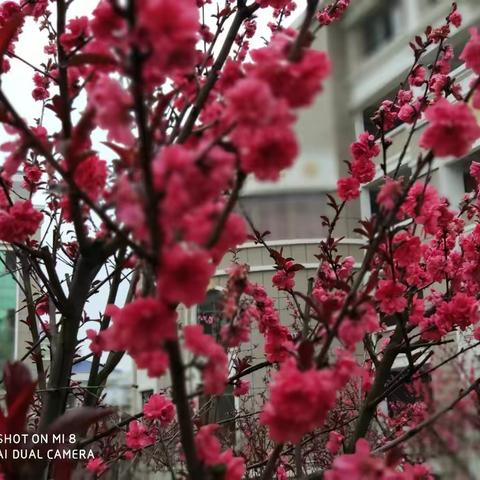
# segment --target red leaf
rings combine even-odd
[[[12,39],[23,22],[23,16],[20,14],[15,14],[6,22],[0,30],[0,61],[6,52],[9,45]]]
[[[117,154],[122,162],[125,166],[131,166],[133,162],[133,153],[131,149],[128,149],[115,144],[110,142],[101,142],[108,147]]]
[[[35,382],[28,385],[25,385],[22,391],[18,393],[13,402],[8,409],[8,415],[6,419],[8,433],[21,433],[25,430],[27,414],[33,399],[36,386]]]
[[[71,480],[73,471],[75,464],[72,460],[58,460],[54,462],[54,480]]]
[[[49,428],[48,433],[53,434],[68,434],[79,433],[88,428],[92,424],[105,417],[113,413],[113,409],[98,408],[92,407],[80,407],[68,411],[59,418],[53,422]]]
[[[29,388],[30,388],[33,383],[29,369],[21,362],[15,362],[7,364],[4,369],[4,380],[6,392],[6,400],[8,409],[9,411],[19,395]]]
[[[305,267],[303,265],[299,264],[295,264],[286,270],[288,271],[286,272],[294,272],[299,271],[305,269]]]
[[[312,365],[313,356],[314,352],[314,347],[312,341],[304,340],[300,345],[298,349],[300,365],[302,369],[309,369]]]
[[[72,57],[69,62],[69,65],[73,66],[86,65],[88,64],[93,65],[115,65],[116,63],[115,59],[108,55],[101,54],[95,53],[81,53]]]

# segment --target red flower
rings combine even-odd
[[[280,173],[283,169],[290,167],[298,154],[298,147],[296,137],[292,130],[286,126],[279,125],[277,126],[271,126],[256,130],[249,138],[249,142],[244,144],[241,149],[241,165],[244,171],[248,173],[252,173],[260,180],[268,180],[273,181],[278,180]]]
[[[378,156],[380,152],[380,148],[375,141],[375,137],[368,132],[363,132],[359,137],[358,141],[351,144],[350,149],[354,160],[369,160],[374,157]]]
[[[235,386],[233,392],[234,396],[241,396],[245,395],[249,392],[250,386],[250,382],[247,380],[239,380]]]
[[[277,103],[271,91],[269,86],[265,81],[254,78],[246,78],[236,82],[234,86],[228,90],[225,96],[227,117],[233,121],[247,126],[251,128],[257,125],[264,125],[269,123]]]
[[[195,59],[195,49],[199,28],[199,12],[194,0],[157,0],[143,0],[139,12],[139,20],[141,25],[148,34],[150,43],[154,51],[151,60],[151,68],[156,72],[164,74],[173,69],[188,69],[193,66]]]
[[[275,9],[281,9],[291,2],[291,0],[259,0],[257,3],[263,8],[267,7],[271,7]]]
[[[131,124],[132,118],[130,113],[130,109],[132,102],[130,94],[124,90],[118,81],[111,78],[106,75],[102,75],[94,82],[88,84],[88,99],[89,105],[95,109],[97,123],[100,128],[107,130],[109,140],[128,145],[132,144],[134,139],[132,132]]]
[[[158,289],[161,296],[167,301],[171,303],[182,303],[189,307],[195,304],[201,303],[205,296],[209,281],[215,270],[215,266],[211,263],[208,252],[204,250],[189,250],[179,245],[177,245],[164,253],[160,272],[158,278]]]
[[[228,359],[226,354],[222,347],[210,336],[203,333],[203,327],[200,325],[192,325],[184,327],[185,346],[195,355],[206,358],[206,363],[202,371],[203,378],[205,386],[205,392],[209,394],[221,394],[224,390],[228,375]]]
[[[147,427],[141,423],[137,421],[131,421],[129,424],[129,428],[125,438],[126,447],[133,450],[142,449],[154,443],[154,438],[149,433]]]
[[[29,237],[35,234],[38,229],[43,218],[43,214],[34,209],[30,200],[18,201],[6,210],[0,210],[0,240],[11,243],[22,243]]]
[[[162,427],[166,426],[171,423],[175,416],[175,407],[171,400],[161,394],[152,394],[144,406],[143,411],[146,417],[151,419],[155,419],[159,420]]]
[[[337,182],[337,193],[341,200],[346,201],[358,198],[360,193],[360,183],[358,179],[353,177],[342,177]]]
[[[98,476],[102,475],[108,468],[103,459],[99,457],[95,457],[95,458],[90,459],[85,466],[86,470]]]
[[[467,68],[472,70],[478,75],[480,75],[480,36],[479,32],[477,28],[470,28],[471,39],[466,45],[459,58],[464,61]]]
[[[465,155],[470,151],[473,144],[480,136],[480,128],[474,115],[467,104],[463,103],[458,103],[452,104],[447,100],[442,98],[435,104],[427,109],[425,115],[427,119],[430,123],[420,139],[420,147],[427,149],[432,149],[436,156],[451,156],[460,157]]]
[[[107,307],[106,314],[112,316],[112,326],[100,333],[106,349],[117,351],[125,350],[132,354],[158,350],[164,340],[176,339],[176,312],[164,304],[152,298],[140,298],[120,308],[113,305]]]
[[[336,385],[333,372],[326,369],[318,371],[314,370],[299,371],[293,360],[283,363],[270,386],[270,396],[262,411],[260,418],[261,423],[268,426],[270,437],[277,442],[289,442],[296,443],[300,441],[304,434],[321,426],[324,421],[329,410],[333,407],[336,397]]]
[[[399,312],[403,312],[407,305],[407,301],[404,295],[406,289],[405,286],[397,282],[390,280],[381,280],[378,285],[375,295],[375,299],[380,303],[379,307],[382,312],[390,315]]]
[[[245,474],[245,463],[243,458],[234,456],[231,448],[221,453],[221,446],[219,440],[215,437],[214,432],[220,427],[216,424],[210,424],[201,427],[195,437],[195,442],[199,458],[207,466],[212,467],[223,465],[222,472],[224,480],[241,480]]]
[[[107,166],[105,161],[100,159],[95,155],[93,155],[88,157],[84,160],[76,167],[74,175],[74,180],[78,187],[88,194],[91,199],[95,200],[102,194],[105,187],[107,175]]]

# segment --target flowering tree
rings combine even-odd
[[[5,478],[64,478],[84,472],[101,478],[120,460],[137,463],[142,458],[176,478],[238,480],[242,478],[431,479],[418,445],[436,446],[432,431],[453,432],[452,423],[474,429],[479,382],[466,367],[452,398],[440,406],[429,400],[425,379],[441,379],[439,372],[478,344],[473,344],[435,363],[429,362],[457,330],[475,329],[478,321],[480,233],[477,188],[454,210],[429,182],[433,159],[467,154],[480,136],[480,130],[473,109],[480,108],[480,34],[474,29],[461,57],[473,76],[467,92],[449,74],[454,53],[447,36],[463,21],[455,3],[443,26],[428,29],[412,42],[413,63],[394,99],[383,102],[373,118],[377,134],[363,133],[352,145],[347,177],[338,180],[338,199],[330,198],[331,215],[322,217],[329,234],[319,245],[318,270],[306,289],[295,287],[295,275],[304,267],[269,246],[267,236],[235,208],[247,177],[272,181],[294,162],[298,149],[293,127],[298,109],[311,105],[332,67],[326,54],[310,48],[316,32],[341,18],[350,1],[340,0],[319,9],[318,0],[308,0],[299,30],[284,27],[284,21],[296,6],[290,0],[220,1],[215,6],[204,0],[101,0],[88,18],[69,15],[74,0],[25,0],[0,3],[1,76],[8,76],[18,60],[32,67],[34,99],[44,106],[41,119],[23,118],[5,92],[0,89],[0,121],[8,138],[0,180],[0,239],[18,254],[18,284],[26,299],[25,319],[32,336],[27,355],[36,367],[36,383],[20,362],[5,368],[6,411],[1,417],[2,433],[78,434],[77,448],[92,448],[97,456],[87,462],[0,459]],[[224,254],[244,242],[250,229],[254,240],[268,251],[277,269],[271,282],[290,299],[291,322],[283,323],[264,287],[249,281],[248,265],[232,263],[214,336],[206,333],[202,325],[181,325],[178,309],[202,303],[210,280]],[[106,380],[126,353],[153,378],[169,374],[169,388],[149,398],[142,411],[122,421],[104,403],[102,395]],[[360,267],[338,254],[337,220],[359,193],[383,169],[378,213],[361,222],[356,232],[366,240]],[[14,53],[27,21],[46,34],[45,61],[39,65]],[[233,419],[208,424],[209,399],[221,396],[228,384],[241,399]],[[411,131],[393,170],[387,169],[388,133],[398,121],[408,124]],[[88,342],[93,360],[86,388],[72,381],[72,370],[83,343]],[[265,361],[254,365],[238,352],[256,328],[264,337]],[[420,138],[421,153],[409,178],[400,177],[402,163],[423,118],[428,122]],[[261,48],[249,49],[258,14],[270,15],[271,38]],[[248,376],[264,369],[267,392],[247,407]],[[400,388],[407,388],[414,401],[395,404],[393,417],[378,406]],[[99,319],[88,318],[84,309],[95,300],[106,306]],[[66,412],[67,396],[74,393],[84,406]],[[191,391],[187,381],[195,370],[201,375],[202,386]],[[404,355],[408,366],[393,375],[395,360]],[[356,347],[368,353],[363,364],[354,358]],[[472,163],[471,176],[480,181],[480,164]],[[23,195],[15,186],[16,174],[23,176]],[[220,423],[236,425],[233,437]],[[124,284],[130,285],[125,300],[119,294]],[[42,209],[33,207],[33,198],[41,198]]]

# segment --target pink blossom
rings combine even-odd
[[[91,342],[89,346],[89,347],[93,354],[99,356],[105,349],[106,351],[105,344],[102,338],[98,333],[98,332],[92,329],[88,329],[86,332],[86,336]]]
[[[69,50],[73,48],[86,38],[88,34],[88,18],[85,16],[80,17],[72,18],[68,23],[66,27],[66,32],[62,34],[60,38],[61,42],[65,49]]]
[[[239,380],[235,386],[233,392],[234,396],[242,396],[246,395],[249,391],[250,387],[250,382],[247,380]]]
[[[375,175],[376,168],[375,163],[368,159],[364,160],[362,159],[354,160],[351,164],[351,175],[361,183],[366,183],[370,182],[374,179]]]
[[[364,160],[362,161],[370,160],[374,157],[378,156],[380,152],[380,148],[376,142],[375,137],[368,132],[363,132],[359,137],[357,141],[351,144],[350,149],[354,160]]]
[[[100,159],[96,155],[92,155],[81,161],[74,171],[74,180],[78,187],[86,193],[88,194],[91,199],[96,200],[102,194],[105,187],[107,175],[107,166],[105,161]]]
[[[379,307],[382,312],[391,315],[398,312],[399,313],[403,311],[407,305],[407,301],[404,295],[406,289],[405,286],[397,282],[390,280],[381,280],[379,282],[377,290],[375,294],[375,299],[380,302]]]
[[[208,465],[215,464],[218,459],[221,447],[220,442],[214,433],[220,426],[216,424],[209,424],[201,427],[195,437],[195,441],[197,448],[199,458]]]
[[[215,266],[211,262],[207,251],[198,249],[199,250],[188,249],[176,244],[173,248],[164,251],[161,267],[158,277],[158,289],[161,296],[167,301],[171,303],[182,303],[189,307],[200,302],[204,299],[209,281],[215,270]]]
[[[429,124],[420,139],[420,147],[427,149],[432,149],[436,156],[450,156],[460,157],[465,155],[470,151],[473,144],[480,136],[480,128],[474,115],[469,106],[462,102],[453,104],[445,99],[440,99],[432,106],[427,109],[425,115]]]
[[[336,431],[332,431],[329,435],[328,440],[326,444],[326,448],[332,455],[336,455],[341,447],[344,436],[340,433]]]
[[[147,427],[138,421],[130,421],[128,431],[125,438],[125,442],[128,449],[135,450],[142,449],[154,443],[154,438],[149,433]]]
[[[395,236],[394,241],[395,245],[394,258],[399,266],[406,267],[412,263],[419,263],[422,254],[421,247],[421,241],[419,237],[415,236],[410,236],[405,232],[400,232]]]
[[[454,10],[448,17],[448,19],[454,26],[458,28],[461,26],[462,20],[462,16],[458,10]]]
[[[285,7],[291,0],[259,0],[258,3],[262,8],[269,7],[269,6],[275,9],[281,9]]]
[[[148,377],[154,378],[163,376],[166,372],[168,368],[169,363],[169,359],[167,354],[164,350],[156,349],[156,350],[134,353],[134,359],[136,364],[139,369],[146,369]]]
[[[286,470],[283,464],[279,465],[276,471],[276,480],[288,480],[288,478]]]
[[[89,105],[95,109],[97,122],[99,127],[107,130],[109,140],[118,142],[127,145],[131,145],[134,139],[131,126],[132,118],[130,111],[132,104],[132,100],[130,95],[127,90],[123,89],[118,81],[113,79],[106,75],[102,75],[93,82],[88,84],[87,88]]]
[[[237,81],[233,87],[228,90],[225,96],[226,106],[226,116],[234,122],[248,125],[249,127],[268,124],[276,107],[277,102],[272,93],[269,86],[265,81],[254,78],[247,78]],[[248,102],[244,101],[248,98]]]
[[[296,137],[291,129],[283,125],[270,126],[256,130],[240,147],[240,151],[241,155],[240,160],[242,168],[246,173],[253,173],[258,180],[268,180],[273,181],[278,180],[281,171],[291,166],[298,153],[298,146]]]
[[[273,275],[272,280],[273,285],[277,287],[280,290],[289,290],[293,289],[295,285],[294,272],[288,272],[283,269],[279,270]]]
[[[337,182],[337,193],[341,200],[346,201],[352,200],[358,198],[360,193],[360,183],[358,179],[353,177],[342,177]]]
[[[170,424],[174,418],[176,410],[174,404],[168,398],[161,394],[152,394],[144,406],[143,411],[146,418],[159,420],[161,426],[164,427]]]
[[[480,163],[475,161],[472,161],[469,171],[470,175],[474,178],[477,183],[477,185],[480,181]]]
[[[460,55],[460,59],[464,61],[467,68],[472,70],[478,75],[480,75],[480,34],[477,28],[473,27],[470,30],[471,38]]]
[[[245,474],[246,471],[244,459],[241,457],[235,457],[231,449],[221,452],[221,446],[219,441],[213,433],[220,427],[216,424],[210,424],[201,427],[195,437],[195,442],[200,460],[207,466],[212,467],[223,464],[224,468],[223,478],[226,480],[241,480]]]
[[[296,443],[300,441],[304,434],[321,426],[324,421],[329,410],[333,407],[336,396],[335,380],[333,372],[327,369],[318,371],[314,370],[300,371],[292,360],[283,363],[279,371],[275,375],[270,386],[269,399],[263,408],[260,418],[260,422],[268,427],[270,437],[277,442],[289,442]]]
[[[184,333],[185,345],[194,355],[205,358],[206,362],[202,370],[202,375],[206,393],[211,394],[221,394],[224,390],[228,375],[228,358],[223,348],[214,340],[212,336],[203,333],[203,327],[200,325],[190,325],[183,328]]]
[[[415,86],[420,86],[424,83],[426,75],[426,71],[425,67],[419,65],[414,68],[408,79],[410,85]]]
[[[33,2],[34,3],[24,5],[23,10],[26,15],[30,15],[36,20],[45,13],[48,6],[48,0],[37,0]]]
[[[199,21],[199,12],[194,0],[184,0],[180,3],[176,0],[144,0],[139,11],[139,22],[148,34],[150,43],[154,51],[151,67],[163,75],[168,72],[178,70],[184,71],[190,69],[195,61],[195,47],[200,26]]]
[[[285,325],[281,325],[277,319],[275,319],[275,323],[269,325],[265,332],[265,354],[268,361],[272,363],[277,362],[282,362],[290,357],[290,353],[293,349],[293,344],[289,330]]]
[[[311,104],[315,96],[322,88],[322,83],[329,74],[331,69],[330,62],[326,53],[310,49],[304,51],[300,59],[293,63],[288,61],[288,45],[291,39],[286,35],[278,34],[273,39],[269,46],[250,52],[255,64],[247,66],[249,71],[256,77],[260,78],[267,82],[275,96],[286,99],[291,107],[297,108]]]
[[[348,478],[350,480],[363,480],[372,479],[386,480],[382,473],[385,467],[382,459],[371,456],[368,442],[364,439],[359,439],[356,444],[356,450],[354,454],[346,454],[336,458],[333,463],[333,468],[325,473],[325,480],[344,480]]]
[[[116,14],[111,4],[108,0],[101,0],[93,11],[90,26],[95,39],[110,40],[114,37],[121,37],[122,33],[125,33],[126,27],[126,22]]]
[[[125,350],[132,354],[159,349],[164,341],[176,338],[176,312],[166,305],[152,298],[140,298],[120,308],[113,305],[107,307],[106,314],[112,316],[112,326],[100,333],[108,350],[121,351]]]
[[[41,178],[43,172],[38,165],[25,163],[24,165],[23,180],[24,178],[23,187],[32,192],[35,192],[37,188],[37,185]]]
[[[438,226],[438,220],[440,216],[440,207],[442,204],[434,187],[430,184],[425,185],[418,180],[410,189],[406,198],[401,207],[401,213],[406,216],[414,219],[417,224],[424,225],[425,232],[433,234],[437,232]]]
[[[402,189],[402,185],[399,180],[395,180],[390,177],[384,177],[384,183],[380,189],[379,193],[377,195],[377,204],[385,210],[391,210],[395,205],[397,199],[401,193]]]
[[[43,218],[43,214],[34,209],[30,200],[24,201],[17,201],[10,207],[5,210],[0,210],[0,240],[11,243],[22,243],[29,237],[36,233]]]
[[[412,106],[409,104],[404,104],[400,109],[398,113],[398,118],[402,121],[409,124],[414,122],[418,116],[417,110]]]
[[[379,323],[377,315],[373,306],[368,303],[363,303],[358,307],[356,312],[349,317],[344,319],[341,323],[338,332],[338,338],[340,339],[347,349],[352,350],[361,341],[362,341],[366,334],[375,332],[379,330]]]
[[[85,466],[86,470],[98,476],[101,476],[108,468],[103,459],[99,457],[95,457],[95,458],[90,459]]]

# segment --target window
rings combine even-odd
[[[222,292],[214,289],[208,291],[205,301],[197,307],[197,322],[203,325],[205,333],[214,336],[216,339],[220,333],[222,306]]]
[[[404,410],[406,406],[411,405],[419,401],[424,401],[427,405],[431,403],[433,394],[431,386],[431,376],[427,374],[421,377],[420,381],[415,382],[415,386],[408,378],[409,372],[409,367],[392,369],[389,378],[386,383],[387,390],[390,385],[395,385],[403,379],[405,381],[387,395],[387,403],[389,416],[392,417]],[[424,372],[429,368],[425,366],[420,369],[419,373]]]
[[[364,129],[370,133],[375,135],[377,132],[377,128],[373,120],[373,117],[384,100],[394,101],[398,92],[399,88],[397,85],[396,87],[380,97],[365,108],[362,112],[363,121]],[[397,119],[394,123],[393,127],[389,130],[387,132],[392,130],[402,124],[401,120]]]
[[[140,392],[142,403],[143,406],[153,394],[153,389],[148,389]]]
[[[377,51],[383,46],[392,40],[400,30],[403,22],[403,8],[401,0],[390,0],[376,9],[370,14],[365,17],[361,24],[361,35],[363,43],[363,49],[366,56],[371,55]]]
[[[473,177],[470,175],[469,170],[464,170],[463,175],[464,189],[465,193],[470,193],[474,191],[476,187],[476,183]]]
[[[318,238],[326,233],[326,228],[322,226],[320,216],[322,211],[326,211],[326,195],[322,192],[301,193],[286,192],[279,194],[251,195],[242,198],[241,203],[257,228],[262,231],[270,231],[269,240],[282,240],[304,238]]]
[[[11,251],[7,251],[5,255],[5,266],[7,271],[10,272],[15,272],[16,268],[16,257],[15,252]]]
[[[466,193],[471,193],[475,191],[476,187],[476,182],[474,178],[470,174],[470,169],[472,162],[475,157],[475,153],[474,155],[469,155],[468,157],[457,162],[452,167],[457,174],[459,179],[461,174],[462,190],[459,194]],[[456,200],[459,201],[460,197]]]
[[[203,419],[204,423],[215,423],[230,419],[235,417],[236,411],[232,385],[226,385],[224,393],[219,396],[212,396],[202,395],[200,400],[201,408],[204,412]],[[215,337],[218,342],[220,335],[220,331],[222,324],[222,304],[223,296],[221,291],[213,289],[208,291],[205,301],[197,307],[197,322],[203,325],[205,333]],[[224,433],[230,437],[233,442],[235,438],[235,422],[233,421],[225,424],[223,428]]]
[[[212,421],[216,422],[223,421],[231,419],[235,416],[236,412],[235,405],[235,398],[233,395],[233,385],[227,385],[225,389],[224,394],[216,399],[214,410],[214,413]]]
[[[369,200],[370,206],[370,216],[378,215],[380,208],[377,202],[377,196],[383,183],[383,179],[379,181],[374,183],[368,187]],[[404,182],[408,181],[411,174],[410,168],[406,167],[402,167],[399,171],[397,178],[398,179],[403,177]]]

